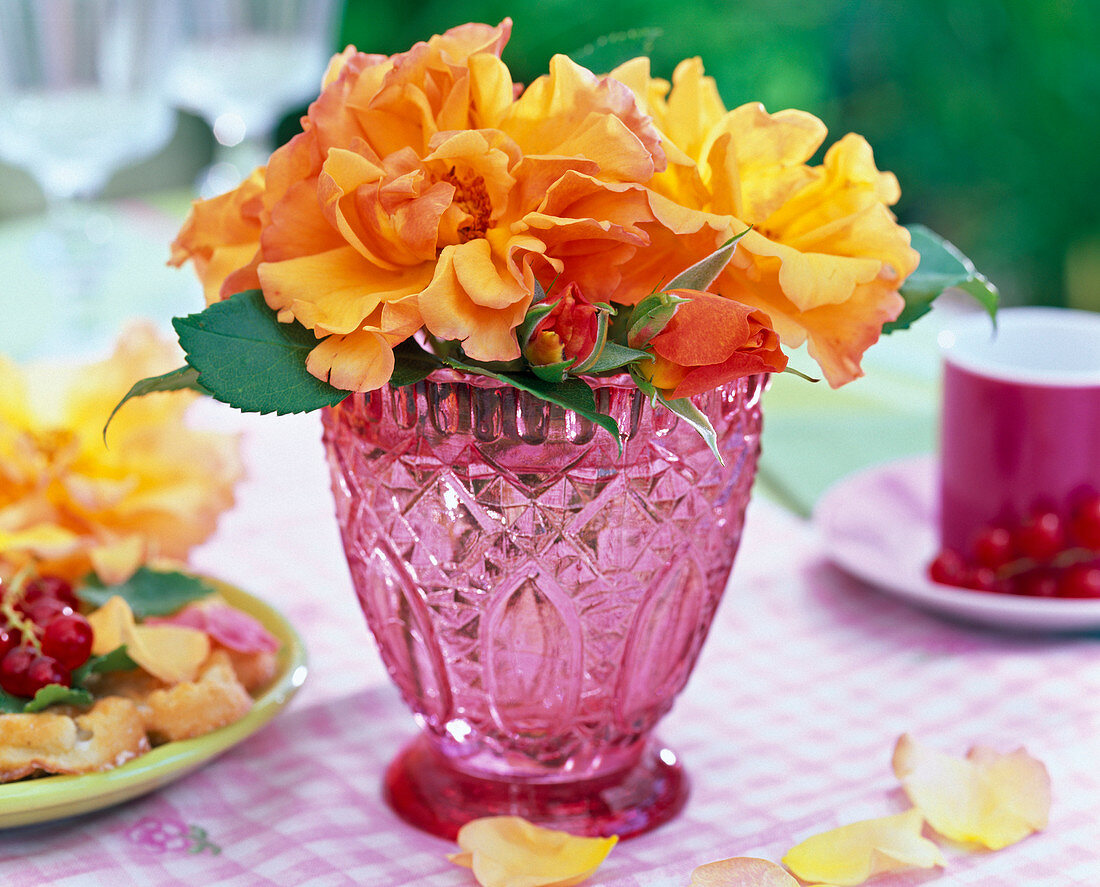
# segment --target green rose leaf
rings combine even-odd
[[[192,390],[205,394],[210,394],[198,381],[198,373],[192,366],[186,366],[161,375],[145,378],[135,383],[113,409],[108,418],[103,428],[103,435],[105,442],[108,427],[119,409],[130,399],[158,392],[169,392],[181,390]]]
[[[26,700],[12,695],[0,689],[0,714],[6,714],[21,713],[26,704]]]
[[[280,323],[258,289],[235,294],[226,300],[212,304],[199,313],[173,319],[173,324],[186,355],[187,363],[198,372],[198,383],[216,399],[245,412],[286,414],[306,412],[338,403],[350,394],[311,375],[306,368],[306,356],[319,343],[313,333],[296,323]]]
[[[127,653],[126,646],[123,645],[104,655],[92,657],[72,672],[72,681],[74,685],[82,686],[90,675],[116,671],[128,671],[138,668],[137,663],[133,661]]]
[[[58,684],[50,684],[38,690],[34,698],[23,706],[22,711],[26,713],[33,713],[38,712],[52,705],[62,704],[86,707],[93,704],[94,698],[88,690],[77,687],[68,687]]]
[[[196,576],[176,571],[160,571],[141,566],[125,583],[107,587],[95,576],[88,577],[75,594],[82,600],[94,606],[103,606],[112,596],[119,595],[128,603],[137,619],[174,613],[187,604],[215,593],[215,588]]]
[[[409,339],[394,347],[395,366],[389,382],[391,386],[399,388],[415,384],[424,379],[437,369],[445,365],[440,359],[426,351],[414,339]]]
[[[949,288],[959,289],[975,298],[995,320],[999,297],[996,286],[975,269],[974,263],[952,244],[922,225],[907,226],[911,236],[911,245],[921,254],[920,264],[904,283],[899,291],[905,301],[905,307],[897,319],[883,326],[883,333],[906,329],[916,320],[930,311],[934,300]]]
[[[496,372],[451,358],[446,362],[458,370],[497,379],[546,401],[566,408],[597,424],[609,432],[615,438],[621,453],[622,443],[618,426],[613,418],[597,411],[593,390],[582,380],[572,376],[561,382],[546,381],[531,374]]]

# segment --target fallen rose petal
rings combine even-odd
[[[603,838],[576,837],[565,832],[537,826],[519,817],[503,816],[481,818],[468,823],[460,829],[456,840],[464,852],[447,857],[454,863],[470,867],[481,887],[567,887],[581,883],[597,869],[617,842],[617,837]]]
[[[205,633],[194,629],[171,625],[137,625],[130,605],[120,596],[116,595],[87,617],[93,631],[92,654],[102,656],[125,644],[128,656],[142,669],[165,683],[174,684],[195,679],[200,666],[210,653],[210,643]]]
[[[173,625],[195,629],[204,632],[214,641],[222,646],[240,653],[277,652],[281,643],[257,619],[219,600],[193,602],[171,616],[145,619],[146,626]]]
[[[952,840],[979,844],[994,850],[1010,845],[1047,826],[1051,802],[1050,778],[1045,766],[1022,749],[1006,754],[981,746],[973,747],[964,760],[924,747],[904,733],[898,740],[893,757],[893,768],[908,796],[935,831]]]
[[[736,857],[705,864],[694,869],[691,875],[690,887],[798,887],[798,882],[778,864],[758,858]]]
[[[196,630],[177,626],[147,626],[137,625],[132,628],[125,641],[128,655],[146,671],[166,683],[173,684],[195,680],[201,665],[210,654],[210,642],[205,634]]]
[[[944,859],[938,847],[921,835],[923,818],[916,808],[905,813],[857,822],[810,837],[788,852],[782,861],[798,878],[807,881],[827,881],[841,887],[861,884],[876,874],[912,867],[927,868],[943,865]]]

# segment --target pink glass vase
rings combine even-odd
[[[621,454],[611,435],[579,416],[495,381],[442,369],[416,386],[355,395],[323,413],[324,433],[340,529],[356,593],[390,675],[423,731],[389,766],[384,783],[387,801],[404,819],[437,835],[453,838],[461,824],[480,816],[508,814],[586,835],[638,835],[675,816],[686,800],[689,785],[677,756],[650,735],[689,677],[728,579],[740,537],[759,450],[761,377],[744,378],[694,400],[713,422],[725,464],[720,464],[696,432],[663,408],[654,409],[627,377],[597,380],[596,403],[627,435]]]

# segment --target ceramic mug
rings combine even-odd
[[[1000,310],[995,326],[987,315],[970,315],[946,327],[940,336],[944,364],[941,439],[940,529],[942,546],[966,553],[981,530],[991,524],[1019,522],[1040,507],[1065,512],[1080,493],[1100,491],[1100,314],[1057,308],[1020,307]]]

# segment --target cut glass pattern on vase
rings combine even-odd
[[[648,830],[676,813],[686,799],[687,783],[678,760],[650,735],[687,681],[726,585],[739,541],[759,449],[761,378],[751,376],[695,399],[716,426],[723,465],[694,430],[664,409],[654,409],[627,378],[595,380],[597,405],[616,420],[626,436],[621,453],[613,437],[580,416],[492,380],[443,370],[414,386],[354,395],[324,414],[325,439],[343,542],[357,595],[391,677],[422,728],[422,735],[389,766],[387,798],[406,820],[452,838],[460,824],[478,816],[511,813],[579,833],[628,835]]]

